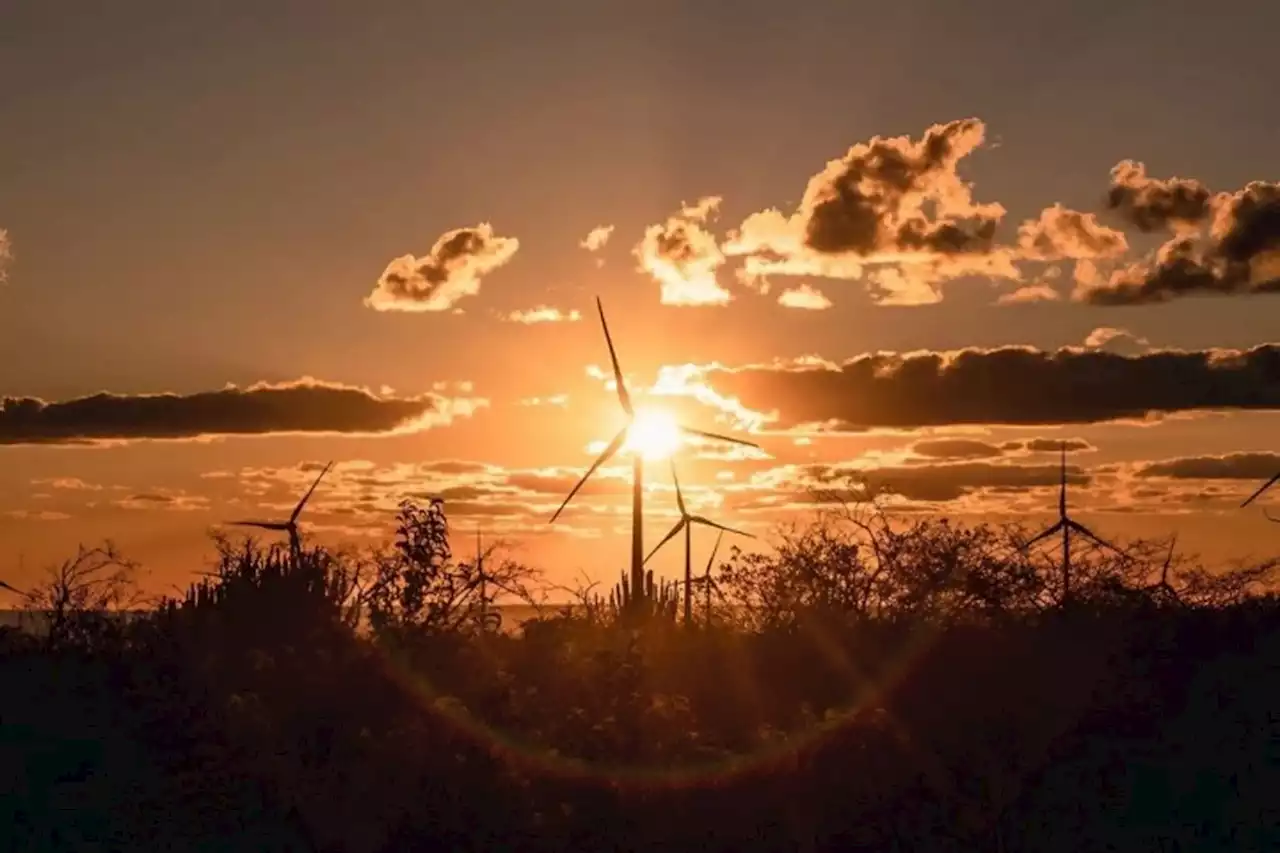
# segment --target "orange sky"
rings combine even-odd
[[[6,29],[0,76],[23,83],[0,107],[0,398],[0,576],[23,585],[43,563],[108,536],[147,567],[153,589],[184,582],[209,554],[207,531],[227,518],[286,513],[320,464],[337,461],[309,508],[310,529],[325,541],[376,542],[401,496],[443,495],[452,521],[469,531],[479,524],[558,580],[614,576],[627,559],[626,465],[614,464],[549,528],[547,518],[621,422],[593,298],[601,296],[632,394],[672,408],[686,423],[758,441],[761,457],[690,445],[676,457],[691,507],[762,536],[811,510],[803,495],[828,472],[861,473],[897,491],[892,508],[1042,524],[1055,501],[1056,441],[1071,440],[1072,505],[1095,531],[1116,538],[1181,532],[1183,544],[1218,559],[1275,552],[1278,528],[1238,501],[1279,469],[1280,350],[1275,349],[1280,237],[1274,151],[1280,116],[1262,109],[1273,11],[1246,27],[1222,8],[1170,3],[1158,23],[1109,3],[1036,10],[1005,2],[996,16],[908,3],[898,10],[814,1],[798,11],[747,1],[733,19],[676,5],[639,20],[587,3],[545,10],[324,10],[293,3],[183,11],[150,2],[70,19],[32,3]],[[653,464],[647,541],[654,543],[675,519],[669,473]],[[875,39],[861,38],[870,8],[881,14]],[[674,573],[677,548],[658,567]]]

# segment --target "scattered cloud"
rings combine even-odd
[[[590,252],[596,252],[604,248],[607,244],[614,230],[614,225],[601,225],[592,229],[578,245]]]
[[[1047,283],[1038,283],[1020,287],[1015,290],[1000,296],[996,301],[997,305],[1029,304],[1039,302],[1059,301],[1061,297],[1057,290]]]
[[[529,397],[520,399],[519,404],[523,406],[531,407],[544,406],[554,406],[563,408],[567,406],[569,398],[567,394],[560,394],[543,397]]]
[[[379,279],[373,291],[365,300],[365,305],[379,311],[442,311],[450,309],[463,297],[476,295],[480,288],[481,278],[509,262],[519,248],[519,239],[496,236],[490,223],[482,223],[477,226],[452,230],[440,237],[425,257],[405,255],[392,260]]]
[[[1070,453],[1089,452],[1097,450],[1091,443],[1085,440],[1076,438],[1066,439],[1034,438],[1005,442],[999,446],[1006,452],[1045,453],[1059,453],[1063,451]]]
[[[450,423],[456,417],[467,417],[488,401],[476,398],[450,398],[432,394],[410,397],[379,395],[363,387],[324,382],[308,377],[288,383],[259,383],[242,389],[231,385],[217,391],[182,394],[173,393],[128,395],[104,393],[52,403],[36,398],[0,398],[0,445],[37,444],[87,444],[142,440],[191,440],[215,437],[307,433],[363,435],[413,431]]]
[[[1007,451],[1002,447],[978,440],[962,439],[934,439],[917,442],[909,448],[915,455],[935,459],[978,459],[1000,457]]]
[[[208,498],[201,496],[191,495],[183,492],[164,490],[158,490],[133,494],[112,502],[112,505],[123,509],[140,510],[195,511],[208,509]]]
[[[61,478],[38,478],[31,481],[32,485],[41,485],[56,490],[79,491],[99,491],[103,489],[101,485],[89,483],[81,479],[72,477],[63,477]]]
[[[956,172],[960,162],[984,143],[985,125],[974,117],[931,126],[918,140],[907,136],[879,137],[855,145],[810,178],[798,208],[788,215],[775,208],[750,215],[724,245],[725,254],[745,257],[745,276],[755,278],[771,275],[807,275],[867,280],[877,301],[887,299],[893,304],[923,304],[937,301],[936,285],[944,280],[966,275],[987,275],[1017,278],[1011,253],[995,244],[995,232],[1006,211],[999,203],[975,203],[970,185]],[[865,265],[881,267],[864,276]]]
[[[544,323],[567,322],[573,322],[581,319],[580,311],[574,310],[564,312],[557,308],[540,305],[531,309],[513,311],[503,316],[504,320],[528,325]]]
[[[1128,251],[1128,243],[1124,233],[1100,223],[1094,214],[1079,212],[1056,204],[1040,212],[1039,218],[1021,223],[1018,232],[1018,243],[1022,258],[1045,261],[1116,256]]]
[[[1212,193],[1199,181],[1177,178],[1159,180],[1148,177],[1142,164],[1127,160],[1114,167],[1108,205],[1143,232],[1169,231],[1173,235],[1155,251],[1154,256],[1121,267],[1102,280],[1080,282],[1074,295],[1078,300],[1100,305],[1130,305],[1160,303],[1192,295],[1251,295],[1280,293],[1280,184],[1254,181],[1235,193]]]
[[[633,252],[639,262],[638,269],[651,275],[661,286],[661,303],[668,305],[690,306],[697,305],[723,305],[730,301],[732,295],[717,282],[717,272],[725,260],[717,241],[705,226],[718,209],[721,198],[708,195],[693,205],[685,205],[663,223],[649,226]]]
[[[8,510],[1,514],[9,518],[22,521],[45,521],[49,522],[66,520],[72,518],[69,514],[57,511],[43,510],[36,511],[24,509]]]
[[[782,291],[777,300],[780,305],[790,308],[812,310],[823,310],[832,307],[832,302],[819,290],[806,283],[802,283],[794,287]]]
[[[1151,350],[1150,342],[1145,338],[1137,336],[1125,329],[1110,327],[1096,327],[1085,339],[1084,346],[1091,349],[1105,350],[1122,354],[1135,354]]]
[[[1161,478],[1203,480],[1250,480],[1265,481],[1280,471],[1280,454],[1265,452],[1241,452],[1217,456],[1198,456],[1174,458],[1145,464],[1135,472],[1135,476],[1143,478]]]
[[[686,389],[710,388],[701,398],[709,404],[726,403],[755,413],[768,413],[771,427],[783,429],[814,425],[833,431],[860,431],[872,428],[911,428],[963,424],[1061,424],[1149,418],[1164,413],[1233,409],[1280,410],[1280,346],[1264,345],[1248,350],[1156,350],[1132,356],[1078,348],[1044,351],[1025,347],[863,355],[838,364],[811,358],[738,367],[685,365],[679,378]]]
[[[0,284],[6,283],[7,278],[8,265],[12,258],[12,245],[7,230],[0,228]]]

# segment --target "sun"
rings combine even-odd
[[[673,417],[668,413],[659,409],[639,409],[629,428],[623,448],[632,452],[638,452],[647,460],[659,460],[672,455],[681,445],[681,433]]]

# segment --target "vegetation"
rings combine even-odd
[[[713,571],[716,597],[695,589],[693,624],[675,619],[681,589],[651,581],[649,619],[620,621],[632,592],[624,582],[607,599],[584,587],[574,608],[543,605],[525,625],[495,633],[484,616],[499,596],[537,601],[537,573],[494,552],[459,559],[442,505],[402,503],[395,543],[370,555],[217,540],[215,569],[181,596],[150,604],[145,616],[123,623],[102,613],[140,605],[130,596],[132,567],[110,547],[80,551],[31,594],[30,605],[56,613],[44,636],[9,631],[0,637],[0,757],[10,780],[0,804],[0,849],[11,850],[983,850],[1274,850],[1280,837],[1276,659],[1280,659],[1280,601],[1268,593],[1276,561],[1212,573],[1160,542],[1131,542],[1123,555],[1081,554],[1072,567],[1072,598],[1062,602],[1060,566],[1023,554],[1024,530],[923,519],[893,525],[871,507],[845,505],[782,533],[770,554],[733,552]]]

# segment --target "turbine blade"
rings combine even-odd
[[[258,521],[233,521],[227,523],[236,526],[246,526],[277,531],[287,531],[289,527],[288,523]]]
[[[749,538],[756,538],[753,534],[710,520],[703,516],[690,516],[690,522],[700,524],[717,529],[723,533],[726,532],[731,533]]]
[[[724,531],[722,530],[717,537],[712,551],[708,560],[705,572],[707,578],[710,583],[715,583],[711,579],[711,573],[716,555],[723,539]]]
[[[1068,520],[1068,524],[1072,529],[1094,541],[1096,543],[1114,552],[1119,555],[1124,556],[1124,554],[1119,548],[1098,536],[1085,526],[1073,520]]]
[[[25,595],[25,593],[8,583],[0,579],[0,589],[7,590],[18,595]]]
[[[668,533],[650,552],[644,559],[643,563],[647,563],[659,549],[678,534],[684,528],[687,519],[681,518],[671,529]]]
[[[321,480],[330,469],[334,463],[330,460],[326,465],[308,490],[297,505],[290,517],[290,522],[295,522],[305,506],[318,486]]]
[[[627,391],[614,346],[608,327],[600,298],[597,297],[598,311],[609,351],[613,371],[620,403],[625,412],[629,415],[635,414],[629,396]]]
[[[549,523],[554,523],[563,510],[576,493],[580,490],[587,480],[597,469],[620,449],[625,440],[628,430],[624,427],[615,437],[591,465],[583,476],[576,484],[551,518]]]
[[[1280,482],[1280,473],[1278,473],[1269,480],[1248,497],[1240,506],[1242,508],[1247,506],[1278,482]]]
[[[1280,517],[1272,515],[1268,509],[1264,508],[1263,513],[1266,518],[1270,521],[1274,523],[1280,523]]]
[[[748,440],[740,439],[725,435],[701,430],[679,425],[678,427],[682,432],[714,440],[732,443],[761,450],[763,449],[757,444]]]
[[[1022,550],[1027,550],[1033,545],[1057,533],[1063,529],[1064,525],[1064,521],[1060,521],[1043,531],[1022,545]]]
[[[688,518],[688,513],[683,498],[681,489],[675,467],[674,458],[670,461],[673,479],[679,512],[682,518]]]

